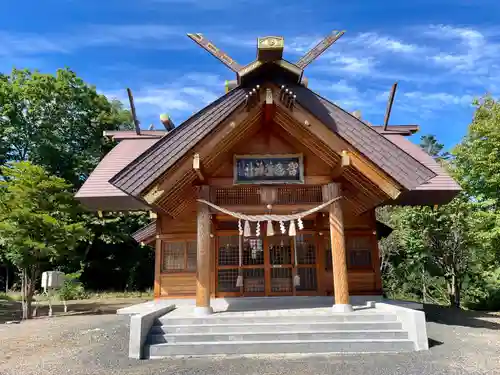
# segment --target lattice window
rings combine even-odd
[[[351,236],[347,237],[348,264],[348,268],[353,269],[368,269],[372,268],[372,256],[371,258],[373,244],[373,240],[372,236],[366,235],[364,236]]]
[[[244,292],[249,293],[265,293],[265,282],[264,269],[260,268],[255,268],[253,269],[243,269],[244,287]]]
[[[296,243],[297,260],[298,264],[316,264],[316,255],[315,236],[312,234],[297,234],[295,245]]]
[[[332,259],[331,242],[330,235],[328,231],[323,237],[324,246],[325,254],[325,270],[328,271],[332,271],[333,267]]]
[[[217,292],[239,292],[241,288],[236,286],[238,274],[238,269],[219,269],[217,276]]]
[[[279,293],[288,293],[292,292],[292,268],[271,268],[271,291]]]
[[[313,186],[296,186],[274,187],[271,189],[263,187],[247,186],[243,186],[227,188],[214,188],[214,203],[220,205],[257,205],[269,203],[276,204],[295,204],[297,203],[312,204],[322,203],[322,191],[321,186]]]
[[[303,187],[284,187],[278,188],[278,191],[276,204],[285,204],[308,203],[317,203],[322,202],[322,193],[321,186],[305,186]]]
[[[235,188],[215,188],[215,204],[222,205],[260,205],[260,190],[255,187],[237,187]]]
[[[372,262],[372,257],[373,239],[372,235],[362,235],[348,234],[346,237],[346,241],[347,263],[348,269],[370,269],[373,267]],[[324,237],[325,259],[325,270],[329,271],[332,270],[332,263],[331,244],[329,234],[328,232]]]
[[[220,236],[218,243],[219,243],[218,250],[218,262],[219,266],[225,266],[232,265],[239,266],[239,236],[234,235],[232,236]]]
[[[196,240],[180,240],[178,241],[162,241],[161,270],[162,273],[177,272],[196,272],[197,264],[197,244]]]
[[[274,236],[269,238],[269,243],[270,265],[277,265],[292,264],[291,247],[291,240],[289,236]]]
[[[305,268],[297,268],[298,275],[300,276],[300,285],[295,287],[297,291],[317,291],[317,283],[316,268],[303,267]]]
[[[263,239],[256,237],[245,237],[243,240],[243,265],[260,265],[264,264],[264,258]]]
[[[184,240],[179,242],[164,242],[162,248],[163,246],[162,263],[162,272],[179,272],[185,270],[185,244]]]
[[[195,272],[197,268],[197,242],[193,240],[194,241],[188,241],[186,242],[187,252],[187,263],[186,267],[187,271],[191,272]]]

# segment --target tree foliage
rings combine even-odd
[[[20,161],[27,160],[44,167],[50,173],[63,178],[71,183],[73,187],[78,188],[112,145],[103,138],[103,130],[116,130],[120,128],[131,128],[132,122],[130,112],[123,110],[120,102],[109,102],[105,96],[97,93],[95,87],[90,86],[69,69],[59,69],[55,75],[42,73],[35,71],[13,69],[9,75],[0,75],[0,161]]]
[[[487,309],[500,309],[500,303],[500,107],[500,103],[489,96],[477,101],[473,120],[461,142],[454,148],[451,155],[443,152],[443,147],[432,134],[421,137],[421,147],[432,156],[457,179],[465,191],[447,205],[436,207],[401,207],[379,209],[379,218],[395,228],[393,234],[380,243],[385,287],[392,295],[460,306],[462,299],[468,307]]]
[[[0,181],[0,238],[2,238],[4,256],[22,273],[23,313],[23,318],[31,318],[31,303],[37,280],[43,265],[60,261],[66,253],[72,250],[85,234],[84,223],[78,220],[78,210],[70,190],[71,185],[67,183],[62,179],[51,175],[42,167],[26,162],[15,162],[1,168],[4,180]]]
[[[453,153],[455,158],[454,163],[456,175],[465,191],[472,197],[478,201],[488,204],[490,209],[496,210],[500,209],[500,103],[489,96],[476,101],[476,109],[473,120],[468,129],[468,132],[461,142],[454,148]]]

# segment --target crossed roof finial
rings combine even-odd
[[[263,65],[265,62],[273,62],[290,71],[298,75],[300,81],[304,69],[324,52],[340,38],[346,31],[334,31],[323,39],[303,56],[295,63],[291,63],[283,59],[284,40],[283,37],[271,36],[258,38],[257,45],[257,59],[251,63],[245,66],[239,64],[226,53],[220,49],[216,47],[214,43],[207,39],[201,33],[196,33],[186,34],[190,38],[220,61],[230,69],[237,74],[239,83],[243,76]]]

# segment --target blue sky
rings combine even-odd
[[[391,120],[392,124],[420,124],[422,134],[434,133],[448,148],[458,142],[465,133],[473,112],[472,99],[487,92],[498,96],[500,89],[500,1],[486,0],[346,1],[180,0],[43,0],[14,1],[3,0],[0,16],[0,72],[8,72],[13,66],[39,69],[44,72],[53,72],[60,67],[68,66],[106,95],[126,101],[126,86],[133,89],[139,117],[144,128],[153,123],[160,129],[159,113],[170,113],[176,125],[224,93],[224,80],[235,78],[233,73],[186,37],[186,32],[201,32],[241,64],[247,64],[255,58],[257,36],[280,35],[285,37],[285,58],[293,62],[331,30],[346,29],[346,34],[323,55],[306,69],[310,87],[348,110],[361,110],[364,118],[373,123],[382,123],[389,89],[394,81],[399,82]]]

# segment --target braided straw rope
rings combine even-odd
[[[262,215],[248,215],[236,212],[231,211],[216,205],[210,202],[205,200],[199,199],[197,201],[208,205],[217,210],[228,215],[232,216],[241,220],[245,220],[251,222],[270,221],[284,221],[297,220],[316,212],[343,198],[344,197],[340,196],[332,199],[316,207],[309,210],[298,213],[287,215],[266,214]]]

